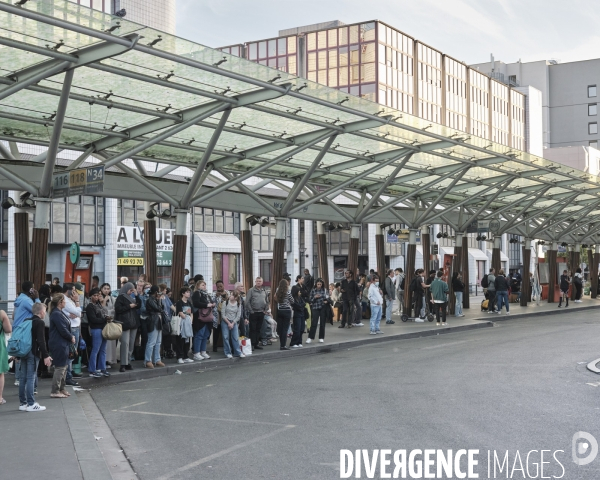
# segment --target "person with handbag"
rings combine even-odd
[[[122,374],[126,370],[132,370],[133,368],[130,362],[129,349],[132,331],[137,331],[137,320],[135,312],[141,306],[132,295],[135,291],[133,284],[128,282],[123,285],[119,291],[119,295],[115,303],[115,321],[122,325],[122,334],[120,340],[120,361],[121,365],[119,370]],[[132,340],[135,340],[135,333]]]
[[[200,280],[196,283],[196,287],[191,299],[194,311],[192,327],[194,332],[193,347],[193,360],[202,360],[211,358],[206,351],[207,341],[211,333],[214,319],[213,310],[216,304],[207,291],[206,283],[204,280]]]
[[[241,350],[239,335],[239,323],[241,318],[242,308],[240,295],[238,291],[234,290],[226,301],[222,302],[221,307],[221,327],[223,338],[224,353],[227,358],[231,358],[234,356],[244,358],[245,356]],[[233,349],[233,356],[230,344],[230,338]]]
[[[100,288],[100,303],[106,315],[112,317],[114,320],[114,311],[115,297],[112,296],[110,283],[103,283]],[[116,364],[117,360],[116,355],[116,340],[107,340],[106,349],[106,364],[108,369],[112,365]]]
[[[312,317],[311,326],[309,332],[309,338],[305,341],[309,345],[315,338],[317,326],[320,322],[319,337],[319,342],[323,344],[325,333],[325,313],[326,309],[330,308],[328,295],[325,289],[323,279],[319,278],[316,281],[315,287],[311,291],[309,296],[312,312]]]
[[[62,292],[52,297],[50,319],[49,349],[52,354],[52,359],[54,366],[54,373],[52,381],[51,398],[65,398],[71,395],[65,390],[66,374],[69,360],[76,343],[76,338],[71,332],[71,321],[63,311],[66,305],[65,296]]]
[[[162,338],[162,329],[163,309],[162,304],[159,298],[159,286],[153,285],[150,289],[148,297],[146,301],[146,329],[148,336],[145,352],[145,368],[164,367],[165,365],[161,360],[160,353],[160,349]]]
[[[176,302],[176,313],[183,321],[186,317],[192,315],[192,304],[190,300],[191,295],[191,291],[189,287],[182,287],[180,290],[180,300]],[[177,363],[181,364],[186,363],[193,363],[193,360],[188,357],[190,343],[190,339],[179,334],[176,338],[176,349]]]
[[[112,319],[106,315],[101,303],[100,298],[101,294],[100,289],[94,288],[89,292],[90,296],[90,301],[86,307],[86,314],[92,340],[92,348],[88,366],[89,376],[95,378],[102,378],[102,376],[110,376],[106,369],[106,348],[107,340],[103,337],[102,332],[108,321],[112,321]]]
[[[578,267],[572,281],[575,288],[574,297],[574,303],[582,303],[581,297],[582,299],[583,283],[583,279],[582,268]]]

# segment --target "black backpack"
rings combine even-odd
[[[411,280],[410,287],[410,291],[413,292],[417,292],[419,291],[418,278],[419,277],[415,277]]]
[[[488,274],[485,274],[482,280],[481,281],[481,286],[484,288],[488,288],[489,284],[488,278]]]
[[[407,277],[403,276],[400,286],[400,290],[405,290],[405,278]]]

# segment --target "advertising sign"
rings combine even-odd
[[[144,266],[143,242],[140,231],[137,227],[129,226],[119,226],[117,238],[117,266],[140,266]],[[156,235],[157,266],[172,266],[173,238],[176,230],[156,228]]]
[[[54,174],[53,181],[52,197],[57,198],[78,195],[93,195],[103,192],[104,176],[104,165],[94,166],[95,167],[83,168]]]

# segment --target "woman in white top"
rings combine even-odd
[[[221,324],[221,328],[223,339],[223,344],[225,356],[228,358],[233,358],[229,342],[229,338],[231,337],[235,357],[246,357],[241,351],[239,339],[239,333],[238,326],[241,316],[242,308],[240,296],[238,291],[234,290],[231,294],[228,299],[221,307],[221,313],[222,319]]]

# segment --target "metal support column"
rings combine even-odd
[[[523,270],[521,290],[520,306],[527,306],[531,296],[530,266],[531,260],[531,248],[532,242],[530,238],[526,238],[524,244],[522,248],[523,264]]]
[[[144,259],[144,270],[148,282],[152,284],[157,284],[158,273],[157,262],[156,239],[156,222],[154,218],[150,219],[146,218],[143,223],[144,230],[143,235]],[[150,202],[144,202],[144,213],[148,212],[152,208]]]
[[[547,303],[555,303],[555,291],[557,279],[557,252],[558,246],[557,242],[552,242],[551,247],[546,254],[546,261],[549,266],[548,268],[549,272],[548,295]]]
[[[590,273],[592,281],[591,282],[592,290],[591,294],[591,298],[598,298],[599,278],[600,251],[600,245],[596,245],[594,251],[593,256],[593,260],[591,263]]]
[[[29,229],[29,215],[26,211],[16,210],[13,215],[14,219],[14,227],[15,263],[16,291],[17,295],[21,293],[21,284],[25,281],[30,279],[30,252]],[[39,284],[35,286],[39,289]]]
[[[361,226],[360,224],[352,224],[351,227],[348,256],[348,270],[352,272],[355,280],[357,280],[358,258],[359,242]]]
[[[47,198],[36,198],[36,209],[32,239],[31,254],[31,266],[30,279],[38,289],[45,283],[49,234],[49,224],[51,200]]]
[[[421,227],[421,243],[422,247],[423,267],[425,271],[427,276],[432,267],[431,266],[431,238],[430,234],[429,225],[425,225]]]
[[[492,255],[491,266],[495,271],[496,276],[501,268],[501,253],[500,255],[502,244],[501,238],[502,237],[498,236],[494,238],[494,243],[492,251]]]
[[[327,253],[327,237],[324,231],[323,222],[317,220],[317,251],[318,259],[319,277],[323,279],[325,284],[325,287],[328,288],[329,282],[328,270]]]
[[[274,241],[273,250],[272,271],[271,273],[272,285],[271,306],[272,312],[275,312],[276,297],[275,292],[283,276],[284,266],[285,239],[286,235],[286,218],[282,217],[276,217],[276,233]]]
[[[241,250],[242,272],[242,281],[246,290],[246,291],[254,285],[253,276],[253,267],[252,236],[250,226],[247,221],[247,215],[243,214],[240,214],[240,236]],[[273,283],[271,288],[277,288]]]
[[[470,283],[469,266],[469,251],[468,244],[469,238],[465,233],[462,240],[462,264],[460,268],[462,272],[462,278],[465,285],[465,288],[463,296],[463,309],[470,309],[470,302],[469,298],[470,288],[469,281]]]
[[[415,273],[416,253],[416,241],[418,229],[409,229],[409,242],[407,246],[406,255],[405,283],[404,306],[404,312],[410,316],[411,312],[412,293],[410,290],[410,285]]]
[[[186,257],[187,241],[187,219],[188,213],[187,209],[175,209],[176,219],[176,230],[173,241],[173,248],[171,276],[171,288],[173,292],[173,297],[178,298],[180,290],[183,284],[184,278],[184,269]]]

